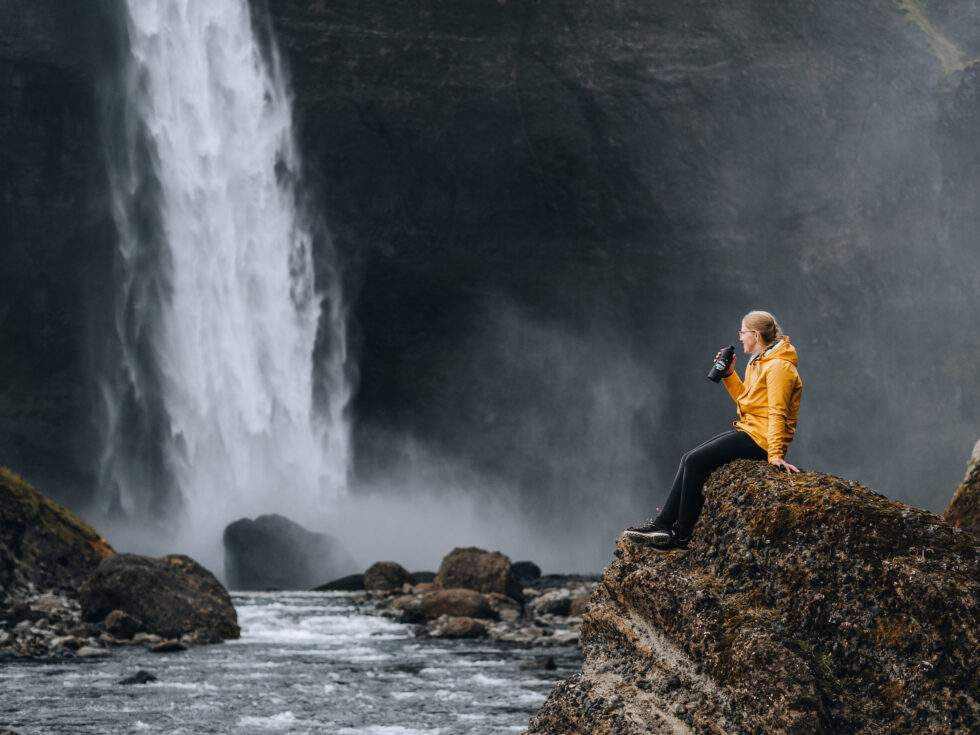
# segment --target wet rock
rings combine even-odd
[[[541,570],[535,562],[525,560],[512,563],[512,572],[521,584],[525,585],[541,577]]]
[[[365,574],[357,573],[338,578],[314,588],[314,591],[360,591],[365,589]]]
[[[128,685],[143,684],[157,680],[156,676],[150,672],[143,670],[138,670],[136,673],[130,676],[119,680],[117,683],[123,685]]]
[[[183,634],[201,630],[218,639],[237,638],[240,633],[236,613],[226,590],[212,574],[188,556],[170,555],[156,559],[132,554],[118,554],[104,560],[93,574],[80,586],[79,595],[83,618],[89,621],[101,620],[117,609],[143,622],[144,630],[169,638],[177,638]]]
[[[520,668],[524,670],[540,670],[551,671],[556,669],[557,667],[555,660],[553,656],[539,656],[532,659],[525,661],[520,664]]]
[[[155,653],[163,653],[178,652],[188,650],[188,646],[180,640],[174,639],[166,639],[149,647],[149,651]]]
[[[443,559],[434,584],[443,588],[464,588],[486,593],[496,592],[507,596],[519,602],[523,602],[522,586],[513,572],[511,563],[508,557],[498,551],[490,552],[474,547],[455,549]]]
[[[955,492],[943,515],[946,521],[955,526],[971,533],[980,539],[980,440],[974,447],[968,463],[966,474],[962,482]]]
[[[569,589],[559,589],[542,594],[530,602],[528,606],[532,613],[537,616],[544,615],[553,615],[568,616],[571,605],[571,595]]]
[[[152,645],[161,641],[162,637],[156,634],[140,632],[133,635],[133,642],[139,644],[148,644]]]
[[[429,625],[429,636],[436,638],[463,639],[482,638],[487,636],[487,627],[485,623],[470,617],[456,617],[443,615]]]
[[[327,534],[311,531],[282,515],[268,514],[251,519],[243,518],[228,525],[223,532],[226,576],[231,589],[255,590],[275,589],[305,590],[354,568],[353,560],[337,540]]]
[[[106,649],[87,645],[78,648],[75,655],[80,658],[99,658],[109,656],[110,652]]]
[[[580,587],[571,592],[571,596],[568,614],[570,616],[580,617],[587,611],[594,587]]]
[[[485,596],[491,608],[499,619],[508,622],[516,622],[522,617],[522,605],[515,600],[505,595],[498,593],[490,593]]]
[[[493,619],[497,617],[486,596],[469,589],[438,589],[418,594],[408,595],[396,598],[392,602],[392,607],[401,612],[401,621],[414,623],[433,620],[445,615],[455,617],[464,617]]]
[[[979,727],[975,694],[980,688],[980,669],[975,665],[980,633],[980,550],[975,539],[927,512],[891,500],[852,481],[815,472],[787,475],[763,462],[736,461],[712,473],[705,488],[706,506],[689,548],[664,554],[621,541],[583,619],[581,638],[585,659],[581,674],[560,682],[530,722],[529,733],[662,732],[692,727],[697,732],[841,732],[975,732]]]
[[[109,613],[104,620],[104,626],[106,631],[116,638],[123,639],[129,639],[136,633],[142,629],[143,625],[142,621],[130,615],[124,611],[116,609]]]
[[[401,590],[404,584],[412,584],[411,576],[405,568],[395,562],[389,561],[379,561],[368,568],[364,575],[364,586],[366,590],[386,592]]]
[[[64,636],[59,636],[52,639],[48,642],[49,649],[64,648],[71,650],[77,651],[83,646],[83,642],[76,637],[71,635]]]
[[[73,592],[86,576],[92,573],[103,559],[115,553],[104,538],[71,511],[46,497],[9,469],[0,466],[0,590],[5,598],[31,589]],[[51,595],[47,602],[57,606],[57,595]]]

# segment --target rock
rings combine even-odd
[[[470,617],[456,617],[443,615],[429,625],[429,635],[436,638],[463,639],[482,638],[487,636],[487,628],[485,623]]]
[[[553,656],[539,656],[521,663],[519,667],[523,670],[542,670],[551,671],[556,669],[557,667],[555,660]]]
[[[145,631],[158,634],[165,638],[173,638],[199,630],[208,631],[217,639],[238,638],[240,633],[236,613],[226,590],[214,576],[191,558],[183,555],[169,555],[157,559],[131,554],[118,554],[104,560],[92,576],[81,585],[79,593],[83,619],[96,622],[118,609],[141,621]]]
[[[117,683],[123,685],[143,684],[157,680],[157,677],[150,672],[143,670],[138,670],[136,673],[130,676],[119,680]]]
[[[73,635],[68,635],[64,636],[58,636],[49,641],[48,645],[50,649],[64,648],[77,651],[83,646],[83,642]]]
[[[181,641],[176,639],[167,639],[153,645],[149,649],[149,651],[155,653],[164,653],[184,651],[188,649],[187,645]]]
[[[255,590],[274,589],[305,590],[352,569],[354,564],[350,556],[333,537],[323,533],[314,532],[283,516],[277,514],[259,515],[253,520],[244,517],[228,525],[224,530],[225,570],[230,589]]]
[[[529,604],[529,608],[534,615],[551,615],[568,616],[571,605],[571,595],[569,589],[561,589],[545,593],[532,600]]]
[[[103,648],[101,648],[85,645],[77,649],[75,655],[80,658],[97,658],[109,656],[110,652]]]
[[[522,617],[522,608],[520,603],[505,595],[495,592],[486,594],[486,598],[492,610],[500,620],[508,622],[516,622]]]
[[[356,573],[339,578],[321,585],[314,588],[314,591],[360,591],[365,589],[364,582],[364,574]]]
[[[142,632],[134,634],[133,639],[132,639],[134,643],[141,644],[145,643],[150,644],[154,644],[160,642],[162,639],[160,635]]]
[[[391,561],[379,561],[368,568],[364,575],[364,589],[371,591],[392,591],[401,590],[404,584],[411,584],[411,575],[400,565]]]
[[[943,515],[947,522],[956,527],[961,528],[971,533],[975,536],[980,537],[980,440],[974,447],[968,463],[966,474],[962,482],[955,492]]]
[[[580,617],[587,611],[592,593],[594,588],[588,587],[586,588],[578,588],[571,593],[571,599],[567,615],[571,616]]]
[[[872,732],[893,735],[910,732],[976,732],[979,726],[975,698],[980,686],[976,655],[980,641],[980,548],[972,536],[959,532],[933,514],[891,500],[852,481],[815,472],[788,475],[763,462],[738,460],[712,473],[705,487],[706,503],[692,542],[686,550],[663,553],[621,541],[583,620],[581,638],[585,658],[582,673],[559,683],[530,723],[529,733],[600,732],[635,733],[677,730],[675,705],[683,704],[685,723],[697,723],[695,730],[722,733],[765,732]]]
[[[512,570],[515,576],[522,585],[526,585],[531,582],[541,577],[541,569],[534,562],[528,561],[520,561],[512,563]]]
[[[28,483],[7,468],[0,467],[0,597],[9,596],[17,590],[50,589],[72,593],[83,580],[95,570],[103,559],[115,553],[102,536],[72,512],[41,494]],[[35,605],[61,607],[59,596],[52,594],[37,598]],[[46,614],[46,609],[36,608]]]
[[[443,559],[435,581],[436,585],[443,588],[464,588],[486,593],[495,592],[503,594],[519,602],[523,601],[522,586],[514,574],[508,557],[498,551],[490,552],[474,547],[455,549]]]
[[[129,639],[143,627],[142,621],[121,610],[116,609],[109,613],[104,620],[104,626],[106,631],[116,638],[123,639]]]
[[[416,585],[426,583],[433,583],[436,576],[436,572],[426,571],[416,571],[410,573],[411,580],[412,584]]]
[[[438,589],[418,594],[402,596],[392,601],[392,607],[401,612],[401,621],[413,623],[434,620],[444,615],[455,617],[466,617],[492,619],[497,617],[486,596],[474,590],[461,589]]]

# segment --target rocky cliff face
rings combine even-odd
[[[968,463],[966,475],[954,494],[943,515],[946,521],[955,526],[963,529],[980,538],[980,440],[974,447]]]
[[[529,733],[937,733],[971,733],[980,728],[980,672],[976,665],[980,611],[980,548],[976,539],[932,514],[891,500],[854,482],[810,471],[790,477],[764,463],[737,461],[713,473],[706,487],[707,503],[689,549],[663,553],[621,542],[584,618],[581,638],[586,659],[582,673],[559,684],[530,724]]]
[[[651,476],[666,482],[681,450],[722,427],[731,410],[697,378],[746,310],[766,303],[788,325],[803,354],[806,422],[793,449],[798,459],[886,487],[898,497],[939,511],[956,476],[957,453],[980,406],[967,362],[946,353],[980,354],[980,338],[971,320],[980,305],[968,274],[980,265],[972,233],[980,223],[972,192],[980,185],[976,156],[980,30],[972,3],[917,1],[786,3],[756,2],[391,2],[368,7],[359,2],[268,2],[271,21],[291,72],[307,167],[318,184],[321,209],[347,262],[353,322],[359,333],[358,459],[364,475],[398,452],[385,444],[391,432],[407,432],[522,489],[529,508],[582,506],[587,528],[608,509],[596,506],[593,488],[602,480],[646,497]],[[851,429],[854,412],[868,417],[876,431],[857,436]],[[660,422],[680,412],[686,415],[683,437]],[[908,359],[910,342],[936,359]],[[554,513],[557,529],[568,531],[567,513]]]
[[[359,473],[396,461],[401,446],[387,437],[412,434],[441,453],[463,458],[567,534],[572,519],[554,509],[583,507],[580,531],[609,516],[592,489],[612,477],[623,497],[648,495],[651,477],[665,482],[681,450],[724,425],[731,407],[699,382],[704,366],[749,307],[768,306],[783,319],[801,350],[807,391],[796,459],[871,481],[903,498],[939,510],[980,406],[970,365],[980,348],[975,327],[979,164],[972,152],[980,135],[980,31],[971,0],[790,3],[754,2],[516,2],[253,0],[259,13],[269,18],[291,74],[311,199],[344,256],[360,380],[355,404]],[[122,104],[112,80],[119,1],[7,0],[0,9],[0,162],[5,173],[0,200],[0,454],[75,508],[94,478],[89,363],[109,353],[114,235],[105,181],[103,107]],[[849,429],[856,411],[876,429],[859,436]],[[690,417],[682,435],[666,423],[682,410]],[[910,343],[928,360],[909,359]]]

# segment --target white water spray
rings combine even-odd
[[[350,393],[344,377],[345,348],[344,321],[337,279],[315,291],[311,232],[297,204],[295,186],[300,168],[290,108],[275,47],[263,55],[255,36],[247,0],[128,0],[130,53],[129,134],[139,127],[151,150],[157,193],[160,250],[168,271],[164,288],[139,287],[138,264],[146,244],[132,204],[136,191],[135,152],[113,174],[122,267],[117,323],[123,366],[103,390],[109,424],[103,464],[103,484],[116,486],[123,511],[138,523],[151,505],[140,485],[139,457],[123,457],[122,389],[145,409],[147,388],[139,378],[147,351],[137,337],[153,334],[149,351],[167,433],[163,462],[182,499],[183,518],[170,521],[175,533],[165,544],[220,569],[221,531],[230,520],[266,512],[280,512],[312,528],[321,524],[331,497],[344,490],[348,466],[348,426],[342,414]],[[326,339],[329,365],[313,365],[319,320],[322,340]],[[314,410],[315,375],[322,379],[326,405]],[[154,293],[155,309],[140,301],[139,293]]]

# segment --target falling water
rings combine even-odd
[[[296,198],[300,164],[293,134],[290,104],[275,45],[259,46],[247,0],[128,0],[129,63],[124,127],[110,165],[119,235],[115,329],[119,359],[102,381],[106,431],[101,465],[102,483],[116,514],[143,523],[165,515],[169,549],[186,551],[217,567],[222,529],[231,519],[276,511],[313,527],[334,494],[344,489],[348,464],[348,430],[342,413],[349,394],[344,378],[344,322],[337,280],[323,263],[314,279],[313,229]]]

